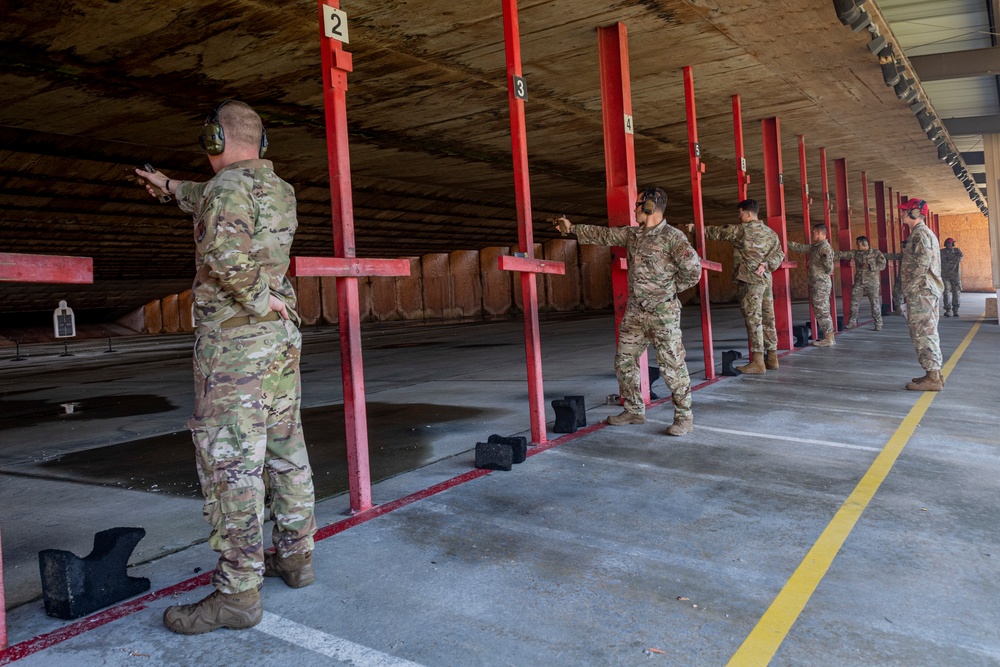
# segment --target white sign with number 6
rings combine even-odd
[[[348,35],[347,16],[345,12],[330,6],[324,5],[323,9],[324,27],[325,35],[330,38],[335,39],[344,43],[349,43]]]

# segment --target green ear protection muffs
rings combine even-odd
[[[234,101],[230,99],[222,102],[209,114],[203,127],[199,139],[200,145],[210,155],[219,155],[225,150],[225,134],[219,115],[222,108],[227,104]],[[261,123],[261,137],[259,149],[259,157],[263,159],[268,147],[268,142],[265,128]]]
[[[664,209],[666,204],[665,197],[660,194],[656,188],[646,188],[639,194],[640,200],[636,203],[636,207],[641,207],[642,212],[647,215],[652,215],[657,209],[657,199],[662,199]]]

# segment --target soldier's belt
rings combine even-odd
[[[248,325],[252,323],[268,322],[280,319],[280,314],[276,311],[270,311],[267,315],[260,317],[246,315],[233,317],[220,323],[220,328],[227,329]]]
[[[643,311],[651,312],[655,310],[657,306],[663,303],[668,303],[678,298],[676,293],[668,297],[658,300],[645,299],[639,300],[638,299],[634,301]]]

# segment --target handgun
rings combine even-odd
[[[139,179],[142,184],[148,184],[153,191],[158,201],[162,203],[167,203],[171,201],[171,197],[170,193],[165,191],[146,179]],[[156,171],[150,163],[144,163],[143,170],[150,173],[154,173]]]

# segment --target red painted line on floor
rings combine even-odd
[[[146,609],[149,603],[170,596],[178,595],[210,584],[212,572],[206,572],[198,576],[149,594],[109,608],[59,629],[10,646],[0,651],[0,666],[19,660],[112,622]],[[474,469],[404,497],[375,507],[319,529],[314,536],[314,541],[320,541],[383,515],[465,483],[487,475],[493,471],[482,469]],[[531,448],[527,454],[529,457],[573,441],[609,426],[603,421]],[[694,392],[728,378],[720,376],[691,387]],[[670,395],[650,403],[650,407],[658,407],[672,400]],[[804,348],[799,348],[780,355],[786,355]]]

